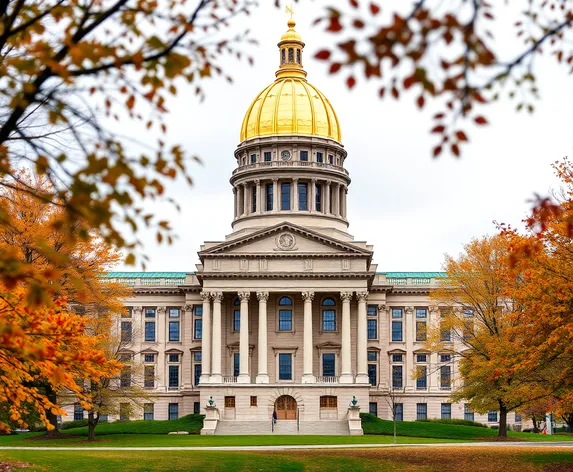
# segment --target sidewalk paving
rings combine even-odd
[[[208,447],[89,447],[20,447],[4,446],[0,447],[0,451],[9,450],[52,451],[120,451],[124,450],[135,451],[279,451],[311,449],[345,449],[368,448],[393,448],[397,447],[404,448],[453,447],[549,447],[568,448],[573,449],[573,442],[548,442],[507,442],[445,443],[401,444],[349,444],[327,445],[294,445],[260,446],[230,446]]]

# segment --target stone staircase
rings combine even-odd
[[[300,422],[299,426],[300,430],[297,431],[297,420],[278,420],[274,429],[274,434],[271,430],[271,421],[228,421],[220,420],[217,425],[215,435],[268,435],[272,434],[279,435],[349,435],[348,421],[344,420],[325,420],[313,422]]]

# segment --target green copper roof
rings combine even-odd
[[[104,273],[103,277],[114,278],[173,278],[185,278],[187,274],[193,274],[193,272],[109,272],[105,274]]]
[[[436,278],[445,277],[448,275],[444,272],[377,272],[381,275],[386,275],[387,278]]]

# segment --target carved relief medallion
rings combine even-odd
[[[276,243],[278,248],[282,250],[293,250],[296,245],[296,237],[291,233],[285,232],[278,235],[276,239]]]

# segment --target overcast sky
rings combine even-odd
[[[329,98],[339,116],[343,143],[348,152],[346,165],[352,179],[348,195],[349,232],[358,240],[373,244],[378,271],[441,271],[445,253],[456,255],[471,238],[495,232],[494,220],[517,225],[527,213],[533,192],[545,193],[556,182],[549,164],[569,154],[573,144],[571,129],[572,79],[550,59],[537,61],[537,73],[542,97],[534,115],[514,113],[515,104],[507,101],[488,107],[486,113],[491,125],[480,130],[471,129],[471,144],[464,147],[462,159],[446,156],[434,161],[429,155],[435,140],[429,135],[432,111],[419,112],[413,104],[414,97],[409,95],[399,102],[377,99],[375,84],[360,83],[352,92],[345,88],[342,76],[328,76],[325,65],[313,59],[313,54],[331,39],[319,27],[310,26],[325,2],[304,0],[296,8],[297,28],[306,44],[304,60],[309,80]],[[157,246],[152,235],[144,236],[146,254],[151,258],[147,271],[194,271],[200,244],[207,240],[222,240],[231,230],[233,199],[229,178],[236,165],[233,153],[238,143],[242,119],[252,99],[274,79],[278,56],[276,44],[286,28],[286,15],[273,7],[271,0],[263,0],[264,6],[258,8],[247,20],[260,44],[250,48],[256,61],[253,67],[229,59],[224,64],[234,79],[233,85],[219,79],[205,82],[206,100],[199,104],[191,90],[182,90],[171,104],[168,122],[171,138],[202,158],[205,166],[194,169],[195,185],[191,188],[178,182],[169,189],[169,196],[179,200],[182,210],[179,214],[166,204],[152,207],[156,212],[172,221],[178,240],[171,246]],[[244,19],[234,27],[245,25]]]

